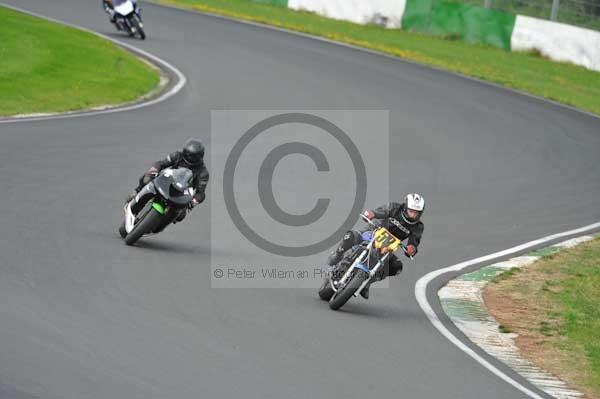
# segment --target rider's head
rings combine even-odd
[[[425,203],[424,198],[420,195],[415,193],[411,193],[406,196],[403,204],[402,211],[402,217],[406,223],[412,224],[417,223],[420,219],[422,215],[425,208]]]
[[[203,144],[200,140],[194,139],[190,139],[185,142],[182,152],[183,160],[190,166],[196,166],[202,163],[204,158],[205,148]]]

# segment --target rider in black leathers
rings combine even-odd
[[[381,206],[372,211],[370,210],[364,212],[364,216],[372,220],[375,219],[380,221],[381,225],[390,231],[393,235],[402,240],[407,240],[406,251],[407,256],[415,256],[420,243],[424,228],[420,218],[424,210],[425,205],[423,197],[418,194],[408,194],[403,203],[392,202],[386,205]],[[331,267],[335,266],[342,258],[345,252],[362,241],[361,235],[365,231],[351,230],[346,233],[343,238],[338,247],[329,255],[327,263]],[[391,254],[387,263],[375,277],[375,281],[382,280],[388,276],[394,276],[402,271],[403,266],[401,261],[395,255]],[[369,285],[359,293],[365,298],[369,298]]]
[[[201,141],[196,139],[189,139],[184,145],[182,150],[171,153],[164,159],[155,162],[149,170],[140,177],[138,187],[136,187],[135,192],[126,198],[126,202],[131,202],[131,212],[136,215],[153,195],[138,195],[144,186],[157,176],[160,171],[168,167],[184,167],[189,169],[193,172],[192,185],[196,191],[194,198],[189,206],[190,210],[198,204],[203,202],[205,198],[205,191],[209,178],[209,174],[204,162],[204,158],[205,148]],[[180,222],[187,215],[184,208],[175,221]]]
[[[109,16],[110,22],[113,23],[115,22],[115,16],[114,5],[112,0],[101,0],[102,2],[102,6],[104,10]]]

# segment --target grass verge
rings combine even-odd
[[[517,273],[507,271],[508,277],[496,279],[484,288],[484,298],[487,308],[505,330],[518,334],[516,343],[523,355],[586,394],[590,398],[600,399],[600,236],[596,239],[573,248],[543,256],[539,261]]]
[[[554,63],[534,53],[512,53],[488,46],[471,45],[455,40],[449,40],[420,34],[388,29],[374,25],[362,25],[330,19],[306,12],[300,12],[277,6],[252,2],[248,0],[153,0],[159,3],[183,7],[271,25],[318,36],[370,49],[496,83],[586,110],[600,115],[600,74],[568,63]]]
[[[97,106],[122,103],[134,100],[154,89],[158,84],[160,75],[158,71],[109,41],[91,34],[5,8],[0,6],[0,85],[0,116],[47,112],[59,112],[90,108]]]

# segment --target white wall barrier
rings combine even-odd
[[[600,32],[555,22],[517,15],[515,25],[511,38],[511,51],[519,51],[538,50],[545,56],[556,61],[570,62],[600,72]]]
[[[406,4],[406,0],[288,0],[288,7],[297,10],[301,10],[313,12],[323,16],[335,19],[345,20],[361,24],[374,23],[383,25],[389,28],[400,28],[402,18]]]

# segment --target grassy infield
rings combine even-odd
[[[108,41],[91,34],[49,22],[0,7],[0,91],[0,115],[5,116],[26,113],[65,111],[126,102],[134,100],[155,88],[159,81],[159,73],[148,65]]]
[[[514,269],[498,276],[486,288],[484,298],[493,302],[494,298],[512,304],[511,308],[517,310],[512,314],[502,311],[496,315],[492,305],[492,312],[502,324],[503,332],[516,332],[525,345],[519,345],[526,355],[540,362],[544,368],[562,377],[574,386],[582,390],[591,398],[600,398],[600,236],[594,240],[571,249],[545,255],[533,265],[524,269]]]

